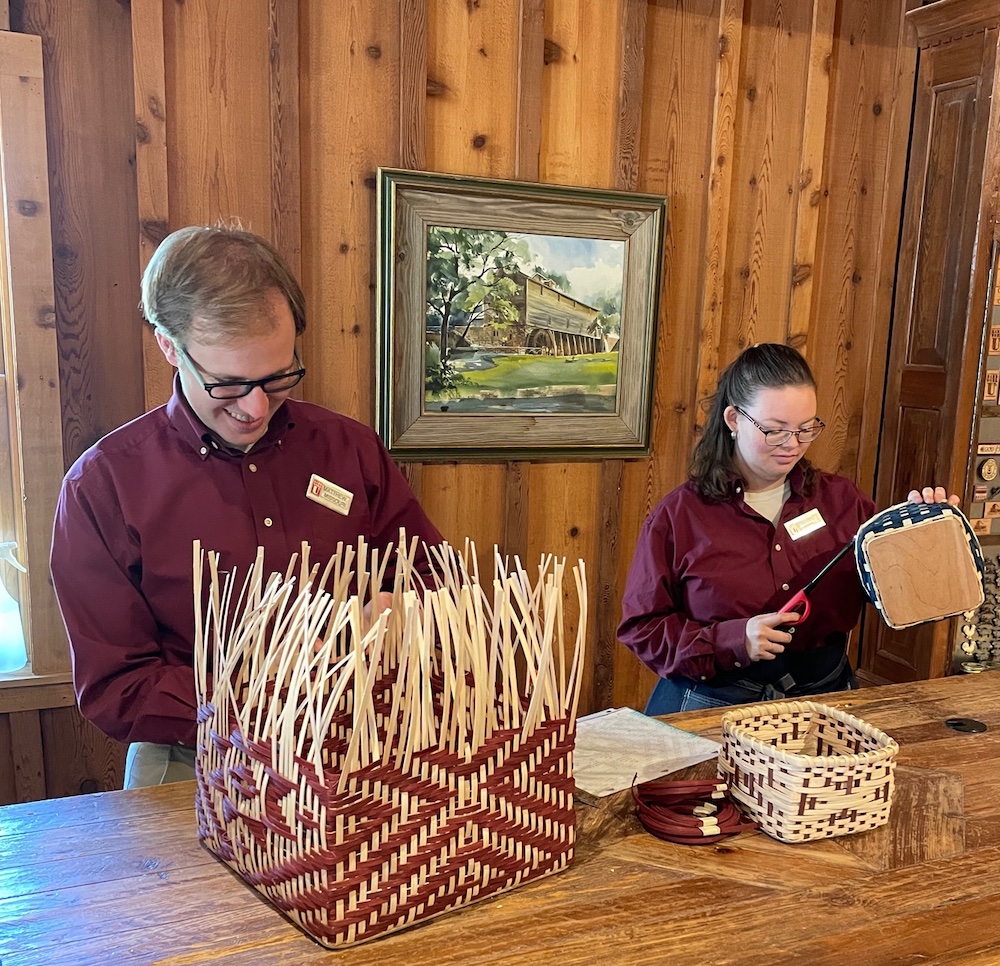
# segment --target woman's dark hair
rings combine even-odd
[[[694,449],[690,469],[690,478],[703,498],[711,502],[723,502],[732,496],[731,482],[733,475],[738,473],[735,457],[735,444],[724,416],[727,407],[749,408],[759,389],[797,386],[816,387],[815,380],[808,364],[801,354],[790,346],[774,343],[760,343],[744,350],[721,374],[715,395],[710,399],[710,409],[704,432]],[[815,470],[804,457],[798,463],[804,474],[804,489],[807,494],[813,489]]]

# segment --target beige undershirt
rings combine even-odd
[[[790,483],[786,480],[764,490],[752,491],[748,489],[744,491],[744,502],[764,518],[769,520],[777,527],[782,508],[791,493]]]

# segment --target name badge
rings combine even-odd
[[[345,516],[349,513],[354,496],[351,492],[313,473],[310,479],[306,493],[307,498]]]
[[[786,531],[793,540],[797,540],[806,535],[827,526],[818,508],[815,508],[788,521],[784,524]]]

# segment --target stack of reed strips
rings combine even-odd
[[[723,716],[723,745],[719,755],[719,773],[727,782],[730,796],[751,819],[772,837],[785,842],[798,842],[847,834],[877,827],[888,821],[893,789],[893,775],[898,744],[882,731],[845,712],[813,702],[803,701],[734,708]]]
[[[414,568],[417,547],[402,535],[394,553],[342,546],[324,567],[310,566],[308,545],[283,573],[265,574],[262,550],[238,592],[236,573],[221,574],[217,555],[194,547],[197,687],[200,707],[197,758],[199,834],[204,844],[307,933],[329,948],[357,944],[560,870],[572,861],[574,836],[572,754],[583,665],[587,596],[583,561],[572,569],[580,613],[574,641],[568,641],[563,608],[564,561],[544,556],[533,579],[515,558],[512,566],[496,553],[488,585],[481,583],[473,545],[460,554],[447,544],[424,549],[424,577]],[[391,579],[391,604],[385,608],[380,592]]]

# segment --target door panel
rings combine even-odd
[[[964,494],[983,314],[970,306],[969,298],[978,260],[977,242],[997,31],[992,29],[920,51],[890,347],[875,498],[880,507],[901,501],[914,486],[934,483]],[[953,631],[949,621],[902,630],[890,629],[869,609],[863,633],[860,664],[869,677],[896,682],[946,674]]]

